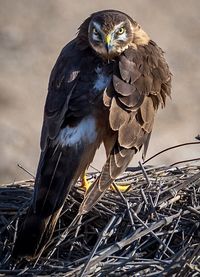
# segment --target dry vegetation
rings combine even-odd
[[[190,162],[190,164],[182,163],[178,165],[154,167],[150,166],[144,167],[141,163],[138,168],[130,168],[116,181],[122,183],[130,183],[130,189],[123,194],[118,191],[108,191],[102,199],[89,214],[80,219],[74,220],[78,208],[83,198],[83,191],[78,183],[68,198],[56,229],[55,235],[46,252],[34,262],[24,260],[14,261],[10,256],[20,215],[24,214],[29,205],[32,194],[34,180],[18,182],[0,186],[0,247],[1,264],[0,275],[12,275],[39,276],[43,275],[62,276],[157,276],[199,276],[200,270],[200,165]],[[88,177],[91,181],[95,179],[98,173],[89,173]]]

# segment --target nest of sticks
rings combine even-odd
[[[28,261],[24,259],[16,262],[12,260],[11,255],[12,248],[15,240],[18,223],[25,213],[30,203],[33,191],[34,179],[0,186],[0,276],[8,275],[39,276],[45,275],[60,276],[96,276],[100,277],[109,276],[200,276],[200,164],[191,162],[186,164],[156,167],[140,165],[138,169],[129,168],[116,182],[130,184],[129,189],[123,194],[117,190],[108,190],[100,202],[86,215],[74,222],[80,204],[84,196],[84,192],[79,183],[74,187],[67,199],[51,242],[43,255],[35,261]],[[99,173],[88,173],[88,180],[93,181]]]

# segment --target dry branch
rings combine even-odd
[[[119,183],[126,182],[132,185],[126,193],[120,193],[115,185],[116,191],[109,190],[100,202],[94,207],[92,211],[81,219],[77,219],[76,225],[74,219],[84,194],[78,182],[68,198],[56,229],[54,237],[47,250],[35,263],[24,260],[14,263],[10,256],[15,238],[17,225],[21,215],[25,214],[32,195],[34,181],[30,180],[1,185],[0,190],[0,276],[9,275],[40,276],[44,275],[75,276],[87,277],[94,276],[98,277],[111,276],[198,276],[200,268],[200,166],[191,164],[178,167],[143,167],[135,171],[130,169],[119,178]],[[91,173],[87,175],[92,181],[97,177],[98,173]]]

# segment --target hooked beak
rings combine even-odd
[[[105,46],[108,53],[110,52],[110,50],[112,47],[111,41],[112,39],[110,34],[109,34],[105,36]]]

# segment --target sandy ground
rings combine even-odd
[[[142,25],[143,29],[161,46],[166,53],[166,57],[173,73],[173,100],[168,102],[167,108],[158,113],[148,153],[149,156],[168,146],[193,140],[200,131],[199,127],[200,99],[199,85],[200,73],[200,0],[133,0],[125,0],[121,1],[117,0],[102,1],[76,0],[71,1],[63,0],[17,0],[0,0],[0,6],[0,140],[0,182],[9,182],[22,178],[30,178],[27,174],[17,167],[18,162],[35,174],[39,153],[39,142],[44,102],[46,97],[49,74],[62,47],[76,35],[76,31],[81,22],[94,11],[110,8],[122,10],[130,15]],[[154,164],[162,163],[169,164],[175,161],[199,156],[199,146],[169,152],[155,159]],[[100,168],[105,158],[102,148],[95,159],[94,165]],[[141,156],[136,156],[132,164],[137,164]]]

